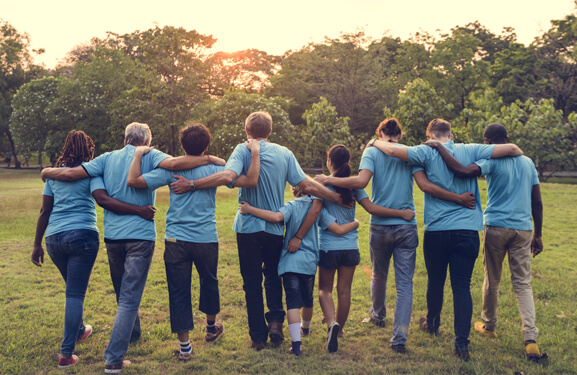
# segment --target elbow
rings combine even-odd
[[[307,178],[300,182],[298,185],[306,194],[310,195],[314,195],[313,183]]]
[[[127,179],[127,186],[132,188],[136,188],[138,187],[136,181],[137,180],[132,179],[128,178],[130,179]]]

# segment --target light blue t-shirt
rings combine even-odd
[[[532,187],[539,184],[538,175],[533,160],[523,156],[485,160],[476,161],[486,179],[488,188],[486,208],[484,214],[484,221],[485,225],[528,231],[533,230],[532,217]]]
[[[146,188],[129,188],[126,183],[129,168],[134,156],[135,146],[127,145],[122,149],[106,153],[83,165],[87,173],[91,176],[102,176],[109,196],[124,202],[141,206],[154,205],[156,195],[154,190]],[[146,220],[138,215],[118,214],[104,209],[104,238],[110,240],[126,240],[130,239],[155,241],[156,237],[155,222]],[[153,149],[148,153],[142,156],[141,173],[148,173],[159,165],[161,161],[171,156]]]
[[[260,159],[260,172],[257,186],[253,188],[239,188],[239,203],[244,200],[254,207],[275,212],[284,205],[284,193],[287,181],[290,185],[295,186],[302,181],[307,178],[292,152],[285,147],[261,140]],[[270,223],[249,214],[242,214],[238,211],[233,224],[233,230],[238,233],[254,233],[263,231],[275,235],[283,235],[284,230],[283,223]],[[228,160],[225,169],[234,171],[237,175],[246,174],[250,165],[251,157],[250,151],[244,143],[237,146]]]
[[[385,207],[398,210],[409,209],[415,211],[413,196],[413,168],[409,163],[387,155],[374,147],[368,147],[363,153],[360,165],[359,170],[368,170],[373,173],[372,182],[372,195],[371,199],[374,204]],[[371,224],[380,225],[402,225],[406,224],[413,225],[417,224],[416,216],[410,221],[406,221],[401,218],[395,217],[387,217],[371,215]],[[406,146],[399,144],[397,146]]]
[[[170,206],[166,215],[166,238],[197,243],[213,243],[218,242],[215,211],[216,207],[215,201],[217,188],[198,189],[193,192],[181,194],[175,194],[171,189],[170,196]],[[143,175],[149,188],[154,190],[177,180],[172,176],[175,172],[159,168]],[[224,166],[204,165],[193,169],[178,171],[178,174],[191,180],[199,179],[224,170]]]
[[[470,192],[474,193],[476,200],[475,209],[471,210],[457,203],[440,199],[425,193],[424,214],[425,231],[466,230],[473,230],[478,231],[483,230],[482,210],[477,178],[458,178],[448,168],[438,152],[427,145],[421,145],[408,148],[408,162],[415,165],[414,172],[425,169],[428,179],[433,183],[449,191],[459,194]],[[490,159],[495,145],[467,144],[455,144],[450,141],[443,145],[461,164],[468,165],[482,159]]]
[[[95,208],[95,201],[91,194],[94,190],[105,189],[103,181],[99,176],[92,178],[84,178],[73,181],[61,181],[50,179],[46,180],[43,191],[43,195],[54,197],[53,208],[49,220],[45,236],[47,237],[65,231],[83,229],[98,231],[96,223],[97,219]]]
[[[318,222],[325,216],[325,220],[334,222],[335,218],[331,216],[323,208],[308,232],[304,235],[299,248],[295,253],[289,253],[287,249],[289,241],[295,236],[311,207],[312,203],[312,199],[308,197],[301,197],[288,202],[282,207],[278,211],[283,214],[286,231],[285,240],[278,268],[278,274],[281,275],[287,272],[291,272],[308,275],[315,275],[316,273],[319,256]]]
[[[355,206],[351,208],[347,208],[328,200],[323,200],[323,207],[329,215],[325,215],[319,220],[320,250],[355,250],[359,248],[358,243],[358,230],[356,229],[343,235],[338,235],[326,229],[335,222],[340,225],[351,222],[355,220]],[[363,199],[368,198],[368,194],[362,189],[352,189],[352,195],[358,203]],[[335,191],[334,186],[329,185],[325,186],[330,190]],[[321,199],[315,197],[312,199]]]

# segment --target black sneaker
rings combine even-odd
[[[329,353],[337,352],[338,348],[338,335],[340,328],[339,324],[337,322],[333,322],[330,326],[327,333],[327,348]]]
[[[404,354],[406,352],[405,345],[403,344],[398,344],[394,345],[391,345],[391,347],[394,352]]]
[[[302,355],[302,348],[301,350],[302,342],[300,341],[293,341],[292,343],[292,347],[289,352],[289,354],[292,354],[298,357],[301,355]]]
[[[470,357],[468,349],[463,349],[455,348],[455,354],[464,361],[466,362],[470,360]]]
[[[304,336],[309,336],[310,334],[310,328],[305,328],[301,327],[301,335]]]

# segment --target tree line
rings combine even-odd
[[[214,136],[209,152],[227,158],[234,146],[245,138],[242,124],[248,114],[259,109],[270,112],[274,121],[272,140],[292,149],[305,167],[322,167],[326,158],[323,153],[334,143],[345,143],[351,148],[355,162],[359,161],[363,144],[372,136],[378,123],[388,116],[398,117],[406,132],[403,143],[414,145],[424,141],[426,125],[434,118],[443,117],[453,124],[456,141],[482,142],[482,130],[490,122],[501,122],[509,129],[511,137],[536,163],[542,178],[557,170],[576,168],[577,113],[577,19],[574,13],[553,22],[551,28],[527,46],[517,42],[514,30],[506,27],[498,35],[477,22],[455,27],[447,34],[416,33],[407,40],[385,35],[379,39],[368,38],[362,31],[347,33],[276,56],[254,49],[228,53],[212,51],[215,38],[182,27],[164,26],[122,35],[110,33],[103,39],[96,38],[71,50],[53,70],[34,64],[34,55],[43,52],[30,49],[29,35],[18,31],[7,22],[0,19],[0,143],[15,155],[30,152],[44,153],[54,162],[67,133],[72,129],[83,130],[95,140],[98,154],[121,147],[124,127],[133,120],[150,124],[156,148],[174,155],[180,154],[177,131],[188,121],[201,122],[208,126]]]

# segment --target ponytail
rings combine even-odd
[[[328,158],[330,159],[334,169],[333,177],[344,177],[348,177],[351,175],[350,158],[350,152],[348,148],[341,144],[339,144],[332,147],[328,152]],[[346,205],[353,203],[353,197],[352,192],[350,189],[333,186],[336,192],[340,194],[343,204]]]

